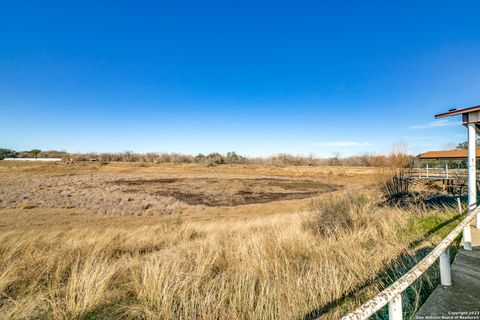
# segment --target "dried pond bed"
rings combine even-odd
[[[113,182],[115,184],[124,186],[133,187],[133,189],[126,189],[125,192],[139,192],[140,188],[144,192],[165,197],[170,197],[190,205],[221,206],[234,206],[258,203],[266,203],[274,201],[309,198],[321,193],[338,190],[338,186],[317,181],[305,180],[292,180],[267,178],[247,179],[237,178],[229,179],[207,178],[180,178],[176,179],[168,178],[162,179],[136,179],[128,180],[120,179]]]
[[[163,214],[177,213],[190,206],[236,206],[248,204],[265,203],[282,200],[301,199],[312,197],[322,193],[338,190],[340,186],[307,179],[245,178],[240,177],[230,178],[195,177],[163,177],[144,175],[131,175],[94,173],[96,174],[77,175],[32,177],[3,177],[0,186],[0,208],[86,208],[98,213],[131,214],[158,213]]]

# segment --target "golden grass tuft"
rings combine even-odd
[[[22,203],[18,205],[18,208],[23,210],[27,209],[31,209],[35,207],[36,206],[31,205],[27,203]]]
[[[103,304],[113,276],[115,275],[118,268],[118,263],[110,261],[105,257],[88,256],[86,259],[77,258],[70,267],[66,281],[64,275],[60,274],[56,274],[57,278],[53,280],[48,289],[49,296],[48,301],[50,304],[53,317],[59,319],[80,319],[96,307]]]

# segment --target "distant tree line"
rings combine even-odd
[[[468,149],[468,141],[463,142],[456,145],[455,149],[458,150],[464,150]],[[477,149],[480,149],[480,140],[478,139],[477,138],[476,145]]]
[[[221,154],[216,152],[207,154],[189,155],[177,153],[159,153],[155,152],[139,153],[128,151],[117,153],[68,153],[64,151],[58,151],[54,150],[44,151],[38,149],[34,149],[29,151],[17,151],[9,149],[0,148],[0,159],[9,158],[64,158],[74,162],[96,161],[104,163],[113,162],[141,162],[164,163],[195,163],[210,166],[227,164],[260,165],[285,166],[352,166],[379,167],[386,166],[391,156],[368,154],[347,157],[343,157],[338,153],[334,153],[331,157],[325,158],[320,158],[313,155],[304,156],[283,153],[274,155],[267,157],[248,157],[240,155],[233,151],[225,154]],[[414,156],[409,156],[412,162],[415,158]]]
[[[0,159],[9,158],[61,158],[69,155],[67,152],[54,150],[44,151],[38,149],[34,149],[27,151],[17,151],[5,148],[0,148]]]

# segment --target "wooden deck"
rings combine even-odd
[[[466,251],[461,247],[458,252],[452,265],[452,286],[447,287],[439,285],[430,296],[424,305],[422,306],[413,319],[419,320],[434,319],[469,319],[476,320],[480,319],[480,231],[471,225],[472,241],[472,251]]]

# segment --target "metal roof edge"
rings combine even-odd
[[[437,119],[452,116],[459,115],[472,112],[479,111],[480,111],[480,107],[478,104],[477,106],[462,108],[452,109],[447,112],[442,113],[438,114],[435,115],[435,119]]]

